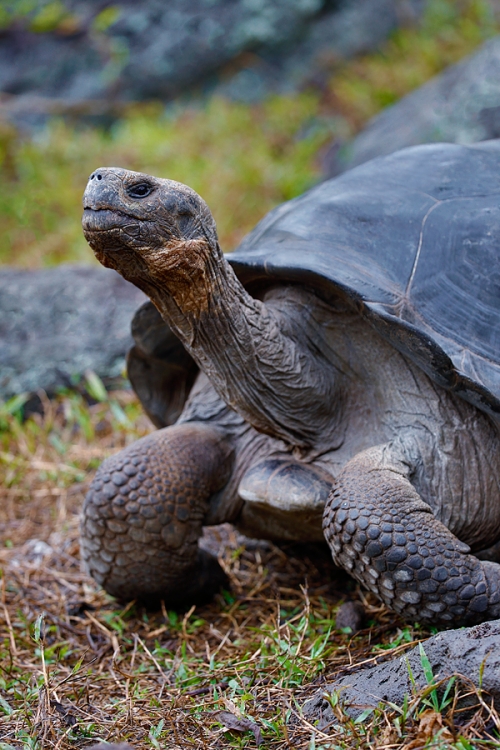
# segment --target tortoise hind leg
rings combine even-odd
[[[155,426],[159,428],[174,424],[180,415],[198,372],[197,366],[180,341],[169,328],[151,302],[147,302],[137,310],[132,321],[131,330],[135,345],[127,354],[127,373],[133,388],[139,398],[144,409]]]
[[[500,541],[485,549],[475,552],[475,556],[480,560],[493,562],[500,563]]]
[[[83,507],[81,548],[83,559],[89,572],[109,593],[122,599],[163,600],[169,605],[194,602],[209,598],[225,579],[216,560],[197,548],[203,522],[208,510],[210,497],[226,483],[232,466],[233,450],[218,430],[201,424],[191,423],[165,428],[143,438],[103,462],[92,483]]]
[[[434,517],[430,507],[423,501],[410,482],[408,464],[391,451],[391,446],[379,446],[359,454],[344,467],[326,504],[323,522],[325,535],[335,561],[376,594],[391,608],[406,617],[437,623],[470,623],[500,617],[500,565],[492,562],[482,562],[469,553],[469,547],[458,540],[447,527]]]

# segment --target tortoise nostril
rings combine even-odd
[[[92,174],[90,177],[91,180],[93,180],[95,176],[95,174]]]
[[[102,176],[101,174],[97,174],[97,178],[98,180],[102,180]]]

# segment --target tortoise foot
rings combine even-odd
[[[360,454],[348,463],[341,474],[325,506],[324,531],[335,561],[376,594],[392,609],[409,618],[445,625],[469,624],[500,617],[500,565],[492,562],[482,562],[469,553],[471,549],[459,540],[432,513],[430,508],[420,497],[408,479],[408,466],[395,460],[387,461],[387,450],[380,446]]]
[[[82,556],[89,573],[111,594],[123,600],[138,599],[148,602],[164,600],[167,605],[192,603],[209,598],[225,579],[216,560],[197,547],[211,495],[226,484],[232,464],[232,449],[218,431],[201,424],[190,423],[162,429],[140,440],[104,462],[98,471],[84,503],[81,533]]]
[[[177,582],[172,582],[166,589],[148,590],[143,585],[135,598],[150,608],[157,608],[163,600],[169,608],[183,608],[195,604],[206,604],[222,589],[229,589],[230,585],[229,579],[216,558],[204,550],[198,549],[196,560],[191,567],[183,569],[182,574]],[[128,584],[123,595],[116,594],[118,599],[131,600],[129,585]]]

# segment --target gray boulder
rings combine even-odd
[[[402,24],[415,22],[423,10],[424,0],[346,0],[334,4],[333,9],[328,9],[328,3],[324,3],[324,10],[302,26],[298,35],[287,44],[259,46],[257,55],[250,56],[238,66],[238,70],[225,81],[220,79],[216,88],[218,92],[237,100],[254,101],[273,91],[287,93],[299,90],[308,85],[321,88],[326,85],[332,73],[332,67],[341,58],[347,59],[372,50],[385,41],[392,31]]]
[[[281,90],[298,86],[340,56],[349,56],[376,46],[399,24],[419,15],[425,0],[257,0],[146,0],[140,4],[132,0],[122,0],[112,5],[118,12],[116,19],[106,28],[99,30],[95,21],[103,7],[102,0],[64,0],[64,5],[74,17],[73,25],[38,34],[29,28],[29,17],[1,31],[0,58],[0,90],[15,96],[12,102],[4,101],[2,110],[21,119],[19,96],[25,103],[25,110],[43,111],[43,101],[32,99],[35,95],[47,98],[46,107],[57,110],[57,103],[94,102],[105,99],[109,105],[121,101],[157,98],[167,101],[196,86],[220,86],[220,90],[238,98],[254,98],[271,90]],[[231,62],[233,74],[226,68]],[[234,85],[225,85],[234,78]]]
[[[404,147],[431,142],[451,142],[465,144],[500,137],[500,35],[485,43],[478,52],[450,68],[372,119],[365,129],[346,147],[340,151],[336,161],[328,170],[330,176],[379,156],[386,155]]]
[[[71,35],[63,35],[55,29],[53,33],[33,33],[27,24],[13,26],[5,33],[0,55],[0,89],[8,93],[24,93],[29,91],[70,100],[96,98],[111,94],[127,99],[171,98],[248,48],[272,43],[279,44],[295,37],[303,23],[321,10],[324,0],[171,0],[147,0],[139,4],[133,0],[123,0],[113,5],[118,11],[116,20],[99,33],[95,27],[94,20],[103,8],[102,0],[65,0],[64,4],[77,20],[77,26]]]
[[[410,669],[418,690],[429,684],[425,676],[420,649],[418,645],[395,659],[374,666],[362,668],[341,676],[305,704],[304,713],[308,720],[317,724],[319,729],[336,720],[329,701],[322,696],[327,692],[339,691],[340,701],[349,715],[356,717],[367,708],[375,708],[380,703],[391,702],[401,707],[405,694],[411,695],[414,690],[410,680]],[[424,651],[431,665],[435,681],[448,678],[456,674],[463,675],[477,687],[481,686],[494,700],[496,708],[500,708],[500,620],[495,620],[472,627],[442,632],[422,643]]]
[[[114,271],[98,267],[61,266],[56,268],[32,271],[3,268],[0,273],[0,398],[5,399],[15,394],[43,389],[50,393],[59,386],[68,384],[72,375],[80,375],[90,369],[105,378],[118,376],[124,366],[126,352],[131,345],[130,322],[135,310],[145,301],[145,295],[123,279]]]

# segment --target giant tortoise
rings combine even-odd
[[[217,561],[197,546],[203,526],[231,521],[247,535],[277,540],[319,540],[326,536],[334,561],[404,617],[437,623],[469,622],[500,617],[500,567],[493,559],[500,534],[500,140],[470,147],[443,144],[410,148],[360,166],[273,210],[229,257],[222,255],[212,215],[203,200],[191,189],[177,182],[117,168],[98,168],[90,177],[84,198],[83,232],[101,264],[115,269],[151,297],[132,323],[136,344],[129,359],[129,377],[158,430],[103,462],[93,481],[83,509],[82,550],[87,569],[107,591],[121,598],[163,599],[171,605],[207,594],[219,579]]]

